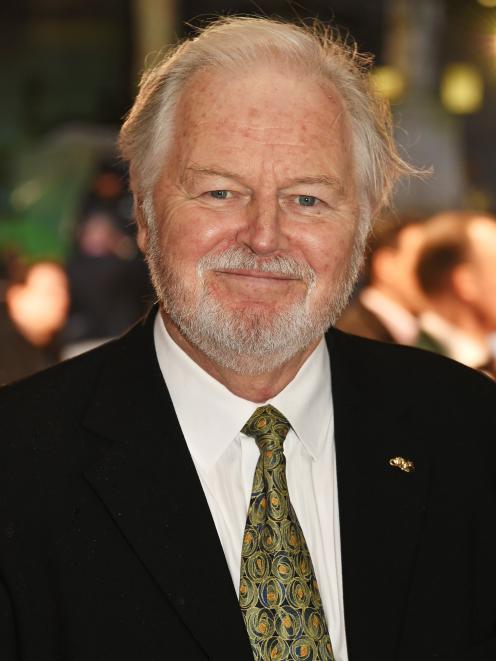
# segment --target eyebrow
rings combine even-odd
[[[292,186],[300,184],[317,185],[324,185],[333,189],[341,196],[345,197],[345,190],[343,184],[335,178],[324,175],[311,176],[296,177],[288,182],[283,188],[288,188]],[[198,174],[202,176],[218,176],[238,180],[244,179],[242,175],[217,167],[203,167],[194,165],[186,168],[185,171],[193,175]]]
[[[341,182],[335,178],[322,175],[317,176],[297,177],[291,181],[290,186],[296,184],[324,185],[332,188],[338,191],[339,193],[344,194],[344,188]]]
[[[205,176],[221,176],[227,178],[235,179],[239,179],[243,178],[239,174],[222,169],[223,168],[211,167],[190,166],[184,169],[186,173],[197,174]]]

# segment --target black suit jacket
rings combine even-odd
[[[179,660],[252,661],[250,648],[228,569],[198,477],[182,436],[154,353],[151,317],[120,340],[0,391],[0,658],[4,661],[149,661]],[[334,402],[345,618],[350,661],[487,661],[496,659],[496,563],[493,446],[495,442],[494,384],[479,374],[430,353],[372,342],[332,331],[328,334]],[[409,474],[388,464],[396,455],[415,462],[415,470]]]

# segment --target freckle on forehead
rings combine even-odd
[[[203,74],[189,82],[182,95],[178,109],[177,146],[182,159],[210,159],[214,151],[220,159],[225,158],[230,162],[245,150],[255,160],[263,154],[265,159],[283,161],[289,149],[295,149],[295,158],[299,158],[300,150],[304,146],[304,159],[313,159],[315,154],[323,161],[327,162],[328,154],[341,153],[341,160],[335,169],[344,168],[347,162],[341,165],[342,157],[350,152],[348,125],[341,99],[335,91],[312,81],[306,82],[303,90],[301,84],[284,78],[276,71],[270,76],[263,70],[261,75],[250,73],[241,77],[219,74]],[[258,146],[267,150],[264,154]]]

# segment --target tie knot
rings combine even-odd
[[[257,444],[260,450],[271,449],[282,449],[283,444],[289,430],[290,424],[283,414],[274,407],[270,405],[266,406],[258,407],[242,429],[242,433],[255,438]]]

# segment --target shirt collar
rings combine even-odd
[[[418,334],[419,326],[417,318],[404,307],[374,287],[370,286],[363,290],[360,294],[360,301],[369,311],[376,315],[397,342],[405,344],[413,344]]]
[[[235,395],[192,360],[172,339],[165,328],[161,315],[157,313],[154,328],[154,340],[158,362],[173,403],[179,423],[194,461],[204,472],[208,472],[217,462],[240,432],[241,428],[259,405]],[[317,459],[323,449],[332,419],[331,379],[328,350],[323,338],[318,346],[307,359],[294,378],[278,395],[267,402],[279,409],[288,419],[294,431],[313,459]]]
[[[330,361],[326,343],[323,337],[316,348],[304,363],[292,381],[277,395],[270,402],[287,417],[295,433],[314,460],[318,459],[324,447],[328,434],[328,430],[333,418],[331,383]]]

